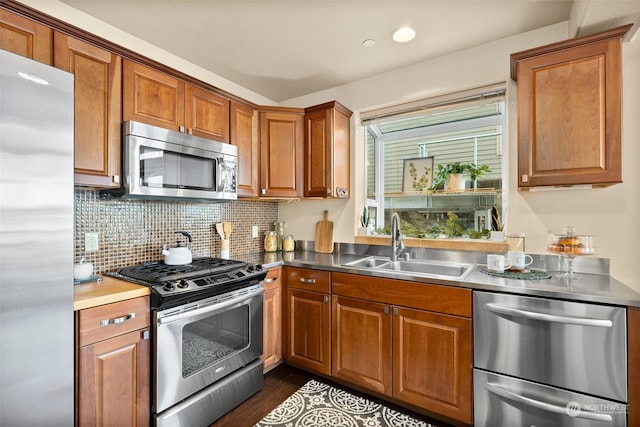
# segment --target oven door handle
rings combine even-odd
[[[560,406],[541,401],[524,396],[505,389],[494,383],[486,383],[485,388],[490,392],[496,394],[512,401],[520,403],[525,405],[531,407],[556,414],[585,419],[593,421],[606,422],[610,422],[614,420],[611,415],[586,411],[582,411],[577,407],[575,412],[571,411],[574,407],[570,406]]]
[[[192,309],[186,311],[182,311],[172,315],[168,315],[157,319],[157,323],[160,325],[164,325],[176,322],[186,318],[192,321],[196,320],[202,317],[206,317],[212,313],[231,307],[249,298],[264,294],[264,288],[260,287],[259,289],[251,290],[240,294],[232,295],[222,300],[218,300],[204,306],[196,306]]]
[[[488,303],[484,306],[490,311],[495,313],[542,321],[569,324],[584,326],[601,327],[611,328],[613,325],[613,321],[606,319],[598,319],[577,317],[557,315],[536,312],[518,309],[497,304],[492,303]]]

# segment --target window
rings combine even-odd
[[[477,238],[491,230],[491,213],[493,208],[500,216],[503,209],[503,134],[506,127],[505,114],[504,87],[443,103],[422,105],[407,111],[369,118],[363,112],[363,122],[365,126],[366,172],[366,202],[373,227],[381,234],[390,234],[390,217],[393,212],[399,213],[405,235],[420,237],[452,237],[464,235]],[[422,176],[428,177],[440,166],[456,162],[469,163],[479,166],[486,165],[489,170],[473,182],[467,177],[465,190],[429,189],[419,183]],[[457,224],[453,231],[450,226]]]

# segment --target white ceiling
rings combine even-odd
[[[272,100],[277,102],[337,86],[453,52],[567,20],[574,0],[278,0],[167,0],[163,1],[141,0],[61,0],[66,4]],[[418,34],[413,41],[403,44],[393,43],[391,33],[401,25],[410,25]],[[361,46],[364,39],[374,39],[377,44],[369,49]]]

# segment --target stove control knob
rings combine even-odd
[[[263,270],[263,266],[259,264],[258,263],[255,267],[256,271],[261,271]]]
[[[254,271],[254,267],[252,265],[248,265],[247,268],[247,272],[251,273],[252,272]]]
[[[182,289],[190,287],[189,286],[189,284],[187,280],[186,279],[182,279],[177,286]]]
[[[167,291],[172,291],[176,288],[175,287],[173,283],[168,283],[164,285],[164,290]]]

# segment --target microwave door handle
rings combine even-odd
[[[224,185],[225,181],[224,176],[224,161],[220,159],[215,159],[216,167],[216,187],[215,191],[220,192],[224,191]]]
[[[603,327],[611,328],[613,325],[613,321],[606,319],[598,319],[577,317],[556,315],[523,310],[492,303],[488,303],[484,306],[491,312],[534,320],[578,325],[582,326]]]
[[[484,385],[488,391],[495,394],[510,400],[516,402],[538,409],[556,414],[568,416],[567,406],[560,406],[544,402],[517,394],[511,391],[505,389],[494,383],[488,383]],[[593,421],[606,422],[614,421],[611,415],[579,410],[575,417]]]

